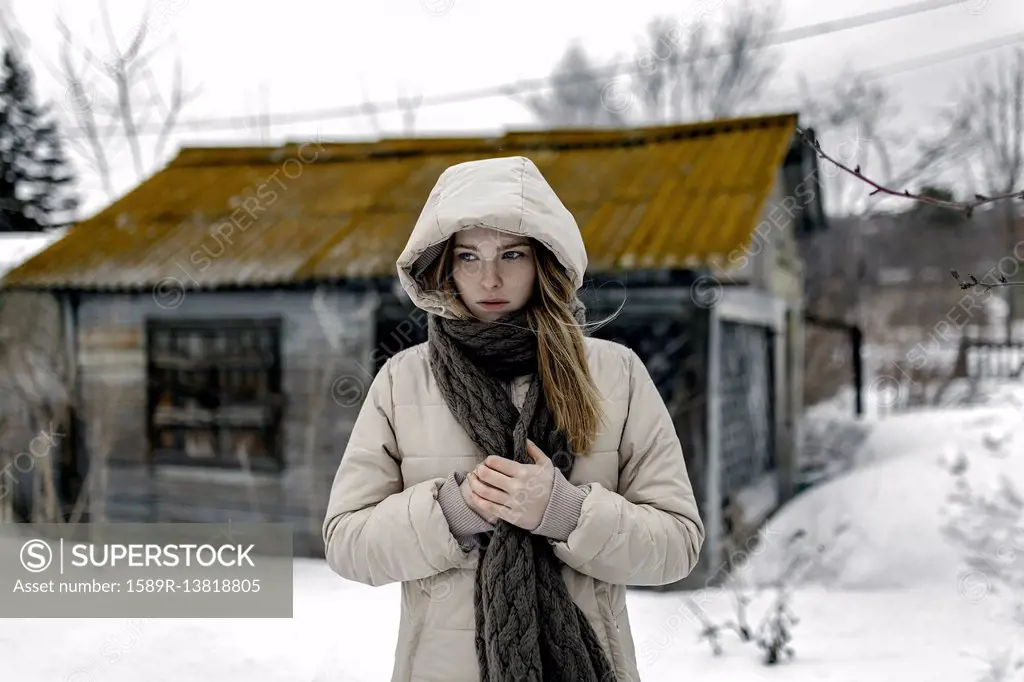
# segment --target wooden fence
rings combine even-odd
[[[999,342],[965,337],[961,340],[953,375],[957,378],[980,379],[1020,379],[1024,374],[1024,342]]]

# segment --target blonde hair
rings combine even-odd
[[[528,324],[538,337],[538,369],[547,405],[551,409],[557,427],[564,431],[574,453],[584,455],[594,444],[602,418],[601,396],[592,378],[586,358],[582,328],[573,313],[572,304],[575,298],[574,286],[565,269],[547,248],[531,238],[536,260],[537,281],[534,292],[526,310]],[[473,316],[460,300],[452,273],[454,262],[455,238],[450,237],[438,258],[426,268],[421,277],[421,287],[443,297],[447,307],[458,317],[471,320]]]

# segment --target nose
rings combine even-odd
[[[498,289],[502,284],[496,260],[492,259],[484,259],[482,263],[481,278],[480,283],[483,288],[488,289]]]

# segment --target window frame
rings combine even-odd
[[[147,462],[151,468],[165,465],[237,471],[282,472],[285,467],[283,444],[283,419],[284,407],[282,357],[282,322],[279,317],[267,318],[195,319],[148,318],[145,323],[146,345],[146,406]],[[176,366],[167,358],[158,357],[156,338],[158,334],[169,334],[173,347],[175,338],[199,333],[206,343],[223,343],[227,348],[231,334],[246,331],[255,333],[257,351],[262,350],[258,335],[267,334],[269,359],[258,362],[256,369],[265,385],[265,396],[252,402],[225,401],[224,377],[227,371],[253,368],[252,362],[240,360],[232,367],[226,355],[198,362],[196,370]],[[181,417],[189,408],[177,406],[168,409],[173,419],[157,418],[160,398],[180,390],[181,375],[172,381],[160,376],[161,371],[205,371],[213,375],[199,391],[209,390],[206,395],[216,400],[216,407],[195,408],[208,419]],[[204,459],[188,455],[183,448],[159,448],[161,431],[171,428],[185,431],[212,432],[211,440],[217,444],[212,456]],[[222,448],[225,434],[239,431],[255,433],[266,455],[249,457],[248,466]],[[246,419],[237,414],[232,424],[223,410],[225,406],[253,414],[263,410],[258,417]]]

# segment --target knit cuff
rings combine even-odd
[[[540,524],[533,532],[560,542],[565,542],[577,526],[582,512],[583,503],[588,493],[579,487],[573,485],[567,480],[559,469],[554,468],[554,483],[547,507]]]
[[[475,511],[467,505],[460,489],[464,475],[453,471],[439,489],[437,498],[452,534],[461,543],[475,534],[494,530],[494,525],[489,523]]]

